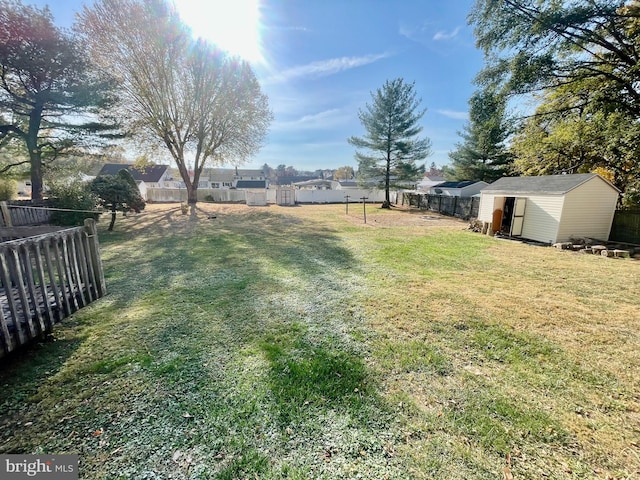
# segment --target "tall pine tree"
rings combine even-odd
[[[424,173],[424,165],[416,165],[417,161],[425,159],[431,153],[431,141],[426,137],[420,138],[423,127],[418,124],[426,110],[419,110],[421,100],[415,97],[414,83],[408,84],[401,78],[387,82],[372,95],[372,103],[366,105],[365,109],[359,111],[359,118],[367,133],[362,137],[349,137],[348,142],[363,151],[357,151],[355,156],[358,161],[360,179],[364,181],[373,181],[386,191],[382,208],[390,208],[390,188],[394,185],[400,185],[404,182],[418,180]]]
[[[459,134],[464,140],[456,145],[456,150],[450,152],[451,166],[445,167],[444,172],[446,177],[451,180],[478,180],[490,183],[509,173],[513,158],[505,144],[510,132],[506,118],[504,98],[489,89],[476,91],[469,100],[470,112],[470,120]]]

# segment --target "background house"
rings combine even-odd
[[[296,182],[292,184],[294,186],[299,189],[303,189],[320,190],[335,190],[339,184],[337,181],[320,179],[309,180],[300,182]]]
[[[237,169],[213,168],[206,171],[206,176],[210,186],[204,188],[226,188],[249,189],[263,189],[268,187],[268,182],[263,171],[254,169]]]
[[[503,177],[480,191],[480,203],[478,220],[490,223],[493,232],[501,231],[509,235],[547,243],[566,242],[573,238],[592,238],[604,241],[608,240],[618,198],[620,191],[605,179],[596,174],[576,174],[528,177]]]
[[[166,183],[170,182],[170,176],[169,167],[165,165],[151,165],[143,167],[139,167],[129,164],[108,163],[103,165],[103,166],[97,175],[110,175],[115,176],[120,170],[124,169],[128,170],[136,182],[144,182],[147,188],[162,188],[167,187]]]
[[[148,188],[166,188],[172,186],[171,176],[168,165],[151,165],[143,167],[139,167],[129,164],[124,164],[111,163],[103,165],[97,176],[106,175],[116,176],[120,170],[124,169],[128,170],[137,184],[140,194],[145,201],[148,200],[147,191]]]
[[[429,192],[430,188],[441,183],[445,182],[445,177],[438,175],[425,175],[422,179],[417,185],[417,190],[424,192]]]

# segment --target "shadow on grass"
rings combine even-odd
[[[354,263],[351,253],[341,246],[335,232],[327,228],[286,215],[278,215],[262,210],[230,215],[211,221],[201,219],[191,224],[185,223],[169,229],[164,223],[171,213],[158,217],[141,233],[137,231],[120,232],[102,237],[104,267],[110,299],[116,308],[127,306],[132,301],[147,293],[164,289],[170,294],[172,289],[180,286],[189,287],[191,281],[202,280],[203,275],[215,276],[232,270],[252,273],[247,283],[252,284],[268,281],[273,275],[272,266],[288,270],[291,274],[309,278],[319,274],[329,283],[332,271],[348,268]]]
[[[245,474],[265,472],[284,476],[288,467],[305,479],[305,466],[265,460],[262,451],[275,451],[286,457],[288,449],[281,430],[295,421],[305,433],[323,430],[322,413],[331,410],[354,420],[353,430],[367,429],[366,436],[377,437],[383,406],[366,365],[345,334],[331,331],[331,320],[349,332],[351,318],[340,308],[345,292],[345,277],[356,271],[354,258],[342,244],[337,232],[315,222],[259,209],[190,223],[176,211],[152,217],[145,227],[118,230],[100,237],[108,295],[75,315],[80,334],[66,353],[52,351],[56,361],[39,352],[23,363],[24,369],[9,386],[7,404],[17,415],[15,419],[3,415],[2,422],[39,418],[32,427],[39,435],[18,434],[10,444],[28,450],[43,448],[58,452],[82,450],[85,455],[83,478],[108,478],[107,467],[130,479],[151,467],[171,477],[179,467],[172,459],[175,452],[207,445],[200,458],[210,477],[237,478]],[[42,401],[28,410],[18,397],[23,390],[27,396],[39,389]],[[54,378],[36,374],[47,361]],[[109,443],[110,458],[104,458],[98,442]],[[95,438],[91,432],[106,425],[104,433]],[[260,433],[275,428],[274,438]]]
[[[375,391],[371,384],[369,373],[362,359],[354,355],[328,346],[312,345],[305,342],[301,337],[269,336],[260,345],[270,365],[269,376],[269,385],[278,405],[280,423],[284,426],[294,423],[301,423],[310,408],[325,410],[332,409],[356,418],[364,415],[363,408],[369,406]]]
[[[67,338],[57,338],[58,330],[62,327],[58,325],[52,334],[43,341],[26,345],[0,360],[0,453],[29,453],[30,447],[25,444],[19,447],[6,445],[9,440],[20,431],[24,429],[21,425],[25,418],[29,418],[28,411],[37,404],[34,400],[40,389],[50,378],[54,377],[64,368],[65,364],[83,342],[83,337],[67,333]],[[71,323],[72,319],[66,322]]]

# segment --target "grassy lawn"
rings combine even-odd
[[[344,206],[258,207],[202,205],[215,219],[200,210],[198,221],[191,221],[174,206],[152,206],[139,217],[118,218],[114,233],[100,232],[108,295],[61,323],[52,339],[3,361],[0,376],[0,453],[79,453],[82,479],[411,479],[640,479],[640,264],[633,260],[609,259],[499,240],[466,231],[464,223],[432,221],[412,212],[383,212],[368,206],[366,226],[356,205],[346,217]]]

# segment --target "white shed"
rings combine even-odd
[[[573,238],[592,238],[604,241],[608,239],[620,191],[613,185],[598,174],[580,174],[522,177],[504,177],[484,188],[480,193],[480,202],[478,220],[491,224],[492,231],[550,244],[568,241]]]

